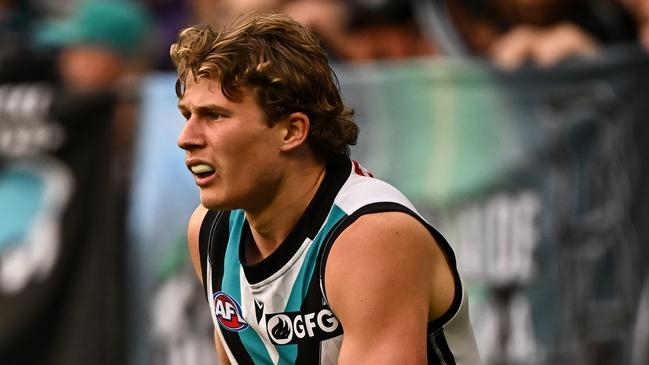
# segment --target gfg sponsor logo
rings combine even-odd
[[[312,339],[323,340],[334,337],[343,332],[338,320],[330,310],[326,308],[319,311],[305,314],[298,312],[290,312],[273,314],[267,315],[267,330],[270,338],[273,343],[279,345],[294,344],[304,340],[308,340]]]
[[[219,291],[214,294],[215,314],[218,321],[221,326],[228,330],[237,332],[245,329],[248,327],[248,323],[244,320],[240,305],[236,301],[236,300],[224,292]]]

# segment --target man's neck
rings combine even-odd
[[[246,262],[251,265],[264,259],[274,252],[285,239],[294,227],[314,197],[325,176],[325,166],[318,164],[314,164],[300,169],[293,169],[291,174],[285,177],[284,182],[278,191],[270,205],[260,212],[252,212],[246,211],[246,217],[250,226],[256,247],[246,247]]]

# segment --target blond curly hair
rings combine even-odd
[[[333,155],[343,153],[349,154],[349,146],[356,143],[358,128],[352,117],[354,112],[344,105],[336,76],[330,66],[326,55],[317,38],[308,29],[286,16],[272,13],[251,13],[235,20],[230,27],[217,31],[208,25],[197,25],[181,30],[177,42],[170,47],[170,55],[178,73],[175,92],[181,98],[188,77],[214,79],[220,83],[223,94],[230,100],[238,100],[244,88],[251,90],[261,108],[267,116],[270,125],[294,112],[303,112],[310,118],[310,129],[307,142],[318,156],[326,161]]]

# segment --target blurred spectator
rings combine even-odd
[[[63,84],[68,90],[83,92],[87,92],[114,88],[127,77],[139,73],[142,69],[145,55],[142,51],[149,27],[149,18],[145,10],[137,5],[126,0],[104,1],[93,0],[84,2],[72,10],[68,17],[44,24],[37,30],[36,39],[37,44],[55,48],[59,55],[58,67]]]
[[[496,0],[490,1],[465,0],[447,2],[454,22],[464,38],[469,49],[477,54],[486,56],[502,67],[512,69],[526,63],[531,63],[542,66],[551,66],[569,57],[593,55],[602,45],[629,41],[635,38],[634,25],[628,13],[614,0],[575,0],[571,1],[553,0]]]
[[[147,58],[150,54],[146,45],[151,35],[151,20],[148,11],[138,4],[127,0],[114,0],[110,1],[88,0],[80,3],[64,18],[42,24],[36,31],[36,43],[41,46],[53,48],[57,56],[57,69],[64,90],[71,93],[87,94],[98,93],[108,93],[117,97],[114,119],[114,172],[120,186],[126,189],[130,174],[133,141],[135,136],[138,102],[138,85],[140,76],[147,70]]]
[[[158,70],[171,71],[173,68],[169,56],[169,47],[177,38],[178,32],[187,25],[191,16],[188,2],[184,0],[144,0],[143,5],[147,7],[153,19],[152,32],[156,36],[151,38],[151,54],[149,59],[151,68]]]
[[[636,21],[639,41],[643,46],[644,48],[649,50],[649,0],[619,0],[622,4],[634,17]]]
[[[290,0],[189,0],[194,16],[195,22],[200,23],[207,23],[222,26],[230,23],[231,20],[242,14],[253,11],[266,11],[277,10],[285,3],[290,2]]]
[[[321,37],[323,44],[333,56],[343,61],[349,61],[353,62],[423,56],[436,54],[436,47],[428,41],[415,22],[410,2],[391,0],[374,1],[354,0],[347,1],[337,0],[294,0],[287,3],[278,10],[283,12],[311,28]]]
[[[142,0],[143,4],[149,9],[155,20],[155,39],[152,39],[153,46],[152,53],[152,65],[155,69],[169,71],[173,69],[169,56],[169,45],[175,41],[180,30],[192,24],[211,24],[217,29],[227,24],[237,16],[246,12],[257,10],[264,10],[269,11],[278,9],[287,0]]]
[[[18,0],[0,0],[0,46],[0,83],[5,83],[53,80],[55,76],[50,56],[33,50],[31,46],[31,37],[33,25],[39,15],[30,2]]]
[[[177,0],[146,0],[146,3],[155,15],[158,29],[156,33],[165,38],[157,47],[157,68],[167,69],[171,68],[168,56],[168,47],[180,29],[190,24],[199,23],[211,24],[218,29],[240,15],[252,11],[272,11],[286,14],[311,28],[319,37],[332,58],[338,61],[357,62],[382,59],[389,59],[432,55],[437,53],[436,47],[427,39],[414,20],[413,11],[410,1],[388,0],[369,1],[365,0],[191,0],[184,2]]]
[[[35,18],[35,13],[29,2],[17,0],[0,0],[0,32],[3,38],[10,35],[19,36],[29,34],[33,19]]]

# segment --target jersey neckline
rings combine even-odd
[[[313,240],[325,221],[333,205],[336,196],[351,172],[351,161],[346,155],[335,155],[325,167],[325,176],[313,198],[296,224],[285,239],[272,254],[261,261],[250,265],[245,263],[245,247],[256,244],[252,235],[247,219],[245,219],[241,229],[241,240],[239,246],[239,260],[247,280],[251,284],[256,284],[265,280],[287,264],[307,238]]]

